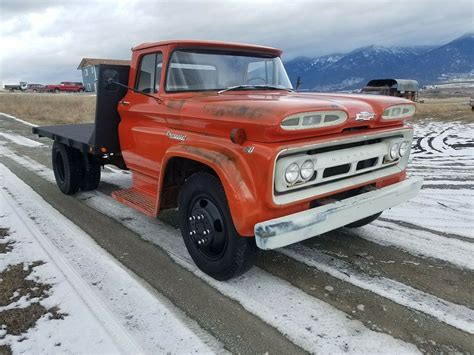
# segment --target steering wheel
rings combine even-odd
[[[262,84],[266,84],[267,82],[265,78],[259,77],[254,77],[252,78],[251,78],[247,80],[247,84],[249,84],[250,85],[252,81],[254,81],[258,80],[262,81]]]

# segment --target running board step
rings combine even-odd
[[[157,202],[155,198],[133,187],[129,188],[115,191],[112,193],[112,197],[118,201],[139,211],[151,217],[156,217],[156,202]]]

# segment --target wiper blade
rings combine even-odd
[[[286,88],[280,86],[268,85],[238,85],[236,86],[232,86],[222,90],[218,91],[218,95],[219,94],[229,91],[246,90],[284,90],[290,92],[294,91],[292,89]]]

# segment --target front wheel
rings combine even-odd
[[[370,216],[369,216],[360,220],[353,222],[349,224],[345,225],[345,227],[350,228],[356,228],[364,226],[376,220],[382,213],[383,212],[381,212]]]
[[[224,281],[242,274],[253,266],[257,250],[254,238],[243,237],[238,234],[234,226],[223,187],[219,179],[209,173],[196,173],[187,179],[179,196],[179,219],[181,232],[188,251],[197,266],[205,273],[218,280]]]

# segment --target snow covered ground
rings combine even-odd
[[[474,238],[474,174],[474,123],[456,122],[442,123],[444,122],[426,120],[426,121],[416,125],[414,145],[412,151],[412,161],[409,167],[409,174],[415,176],[422,176],[425,180],[423,189],[420,195],[405,204],[384,213],[383,217],[395,220],[407,222],[442,232],[456,234],[470,238]]]
[[[6,270],[9,266],[21,263],[28,265],[38,260],[44,264],[34,268],[31,277],[39,282],[51,285],[48,296],[39,301],[47,308],[58,307],[65,316],[59,320],[50,320],[46,313],[27,333],[20,336],[8,335],[8,329],[3,330],[5,337],[0,344],[8,344],[15,353],[29,352],[50,353],[64,352],[71,353],[152,353],[156,351],[178,353],[222,351],[220,345],[166,301],[156,296],[109,255],[94,243],[90,237],[55,210],[2,164],[0,164],[0,228],[9,228],[9,236],[3,242],[11,242],[11,251],[0,255],[0,271]],[[23,297],[0,309],[23,308],[38,300]],[[169,334],[179,334],[179,337],[170,337]]]
[[[319,353],[371,353],[385,351],[392,353],[413,353],[430,349],[434,351],[474,350],[469,338],[474,334],[474,306],[468,285],[473,283],[474,225],[473,209],[474,125],[458,122],[447,124],[428,120],[416,126],[416,137],[412,151],[413,161],[408,173],[425,177],[425,186],[418,197],[384,213],[381,219],[366,227],[334,233],[335,241],[345,235],[373,245],[372,255],[363,255],[365,264],[351,258],[351,244],[334,253],[329,251],[330,244],[318,243],[318,239],[278,250],[273,258],[284,256],[300,265],[290,277],[283,278],[277,261],[257,266],[241,277],[225,283],[215,281],[198,270],[189,256],[177,229],[164,221],[151,219],[118,203],[110,197],[110,186],[127,187],[131,182],[130,174],[111,167],[104,168],[101,181],[107,184],[96,191],[77,194],[74,198],[89,208],[106,216],[162,249],[175,263],[218,292],[221,297],[237,302],[245,311],[260,319],[305,351]],[[56,306],[65,314],[63,319],[52,319],[46,314],[24,335],[27,339],[19,343],[20,337],[0,333],[0,344],[9,344],[15,352],[88,352],[134,352],[153,353],[226,352],[219,333],[205,331],[195,320],[147,285],[94,242],[93,238],[57,211],[10,170],[0,163],[0,228],[10,228],[10,235],[3,242],[13,241],[12,250],[1,255],[1,272],[10,265],[41,260],[44,264],[34,267],[31,277],[51,286],[48,296],[38,301],[48,309]],[[12,162],[50,184],[55,184],[52,170],[37,158],[49,157],[48,141],[21,135],[10,129],[0,134],[0,160]],[[463,285],[436,285],[431,289],[417,283],[417,277],[434,274],[431,268],[462,277]],[[75,336],[78,324],[89,324],[93,338],[89,343]],[[409,312],[401,325],[391,321],[397,316],[390,307]],[[377,248],[383,248],[401,260],[377,258]],[[24,299],[7,307],[21,307],[30,304],[35,300]],[[363,290],[356,300],[351,300],[352,287]],[[331,282],[320,283],[318,273],[329,275]],[[378,266],[385,263],[396,265],[389,273]],[[348,290],[336,292],[339,281]],[[431,334],[445,334],[445,339],[431,338]],[[380,311],[381,324],[371,313]],[[385,301],[381,304],[371,305],[377,297]],[[409,329],[397,329],[412,323],[417,325]],[[320,289],[324,291],[316,297],[312,291]],[[308,286],[300,280],[307,278]]]

